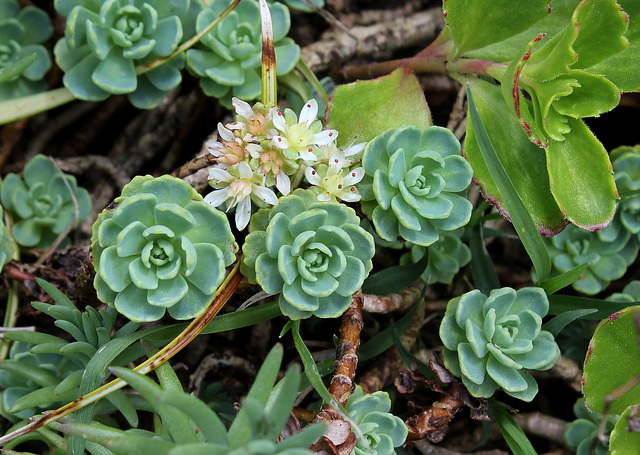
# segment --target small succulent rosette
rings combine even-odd
[[[637,237],[640,233],[640,197],[637,193],[640,189],[640,145],[633,147],[623,146],[612,150],[609,156],[612,164],[616,186],[621,198],[614,217],[610,224],[604,229],[598,231],[598,235],[602,241],[616,241],[620,234],[621,230],[629,231],[632,235]]]
[[[243,0],[210,32],[204,36],[196,47],[187,51],[187,69],[200,78],[200,84],[206,95],[218,98],[224,106],[230,107],[232,97],[248,100],[259,98],[262,88],[260,70],[262,59],[262,44],[260,10],[257,0]],[[282,3],[273,3],[270,7],[274,34],[273,37],[277,64],[276,73],[279,77],[292,71],[300,57],[300,47],[290,38],[286,37],[291,25],[290,12]],[[196,28],[199,33],[219,16],[230,5],[227,0],[213,0],[197,15]]]
[[[440,336],[444,344],[443,355],[445,366],[456,376],[461,378],[464,384],[473,396],[489,398],[500,387],[509,395],[525,401],[531,401],[537,393],[538,385],[527,369],[544,370],[551,368],[559,357],[560,351],[551,333],[541,329],[542,319],[548,312],[549,306],[547,295],[542,288],[529,287],[516,291],[511,288],[503,288],[492,291],[489,298],[476,289],[451,300],[448,305],[440,329]]]
[[[631,304],[640,301],[640,281],[634,280],[627,284],[624,288],[621,293],[614,293],[605,299],[608,301],[620,302],[622,303],[627,302]]]
[[[354,210],[336,202],[319,202],[314,194],[308,190],[297,189],[290,195],[281,199],[278,205],[270,209],[260,209],[252,218],[243,250],[244,255],[240,271],[253,283],[258,283],[266,293],[273,295],[280,293],[279,302],[282,313],[293,319],[302,319],[313,315],[324,318],[339,317],[351,304],[352,296],[360,287],[372,268],[372,259],[375,249],[372,236],[359,226],[359,220]]]
[[[438,240],[427,248],[417,245],[411,245],[408,241],[407,246],[410,247],[410,251],[401,257],[401,265],[419,262],[424,256],[424,254],[428,254],[428,261],[426,269],[422,274],[422,279],[429,284],[438,283],[451,284],[455,275],[460,271],[460,269],[469,263],[471,259],[471,253],[469,247],[459,239],[465,229],[460,229],[450,232],[441,232]]]
[[[4,69],[24,58],[36,54],[35,60],[21,72],[10,79],[0,83],[0,101],[8,100],[41,92],[47,90],[47,85],[43,78],[51,66],[51,59],[47,50],[42,44],[49,39],[53,32],[53,28],[48,15],[41,9],[31,6],[20,9],[18,1],[13,0],[0,0],[0,72]]]
[[[149,109],[157,106],[169,90],[177,86],[181,81],[180,69],[184,66],[184,55],[179,55],[168,62],[150,71],[138,74],[138,69],[141,65],[157,58],[169,56],[181,42],[184,33],[183,20],[188,21],[189,0],[174,0],[170,2],[162,0],[105,0],[96,2],[91,0],[57,0],[55,4],[56,11],[66,18],[65,36],[57,42],[54,51],[56,61],[65,73],[63,80],[64,85],[78,98],[91,101],[104,100],[112,94],[126,94],[133,105],[140,108]]]
[[[226,215],[203,201],[201,196],[186,183],[173,177],[136,176],[123,190],[121,196],[115,200],[115,208],[109,207],[100,214],[92,229],[92,259],[96,274],[94,284],[99,298],[133,321],[139,322],[159,320],[167,311],[173,318],[182,320],[196,317],[203,313],[212,300],[225,275],[225,268],[234,261],[237,248]]]
[[[73,224],[71,229],[87,218],[91,210],[91,200],[88,192],[78,186],[74,176],[60,172],[50,160],[42,155],[36,155],[25,167],[23,173],[24,179],[13,173],[8,174],[2,183],[0,199],[5,210],[11,214],[13,219],[12,235],[18,245],[26,247],[48,248],[56,238]],[[65,240],[60,246],[64,246],[69,242]],[[74,198],[77,204],[77,219]]]
[[[445,128],[433,126],[423,130],[415,126],[405,126],[385,132],[370,141],[365,148],[362,162],[366,175],[358,187],[362,198],[362,209],[372,221],[376,231],[384,240],[393,241],[399,236],[416,245],[429,246],[438,240],[441,231],[451,231],[462,227],[470,220],[472,205],[461,193],[465,191],[471,182],[473,172],[468,162],[460,154],[460,144],[452,132]]]
[[[602,291],[614,280],[621,278],[638,255],[638,241],[628,230],[619,230],[617,238],[612,241],[603,241],[598,234],[581,229],[573,225],[568,225],[561,233],[545,240],[552,262],[553,272],[557,275],[569,271],[582,264],[589,264],[580,278],[572,283],[573,289],[588,295],[593,295]]]
[[[585,399],[581,398],[574,404],[574,412],[577,419],[567,424],[564,430],[563,438],[569,448],[573,449],[576,455],[607,455],[609,447],[608,441],[604,442],[600,442],[595,445],[595,452],[591,452],[591,448],[598,436],[599,428],[602,418],[601,414],[588,410],[585,405]],[[608,435],[612,432],[619,416],[608,416],[604,433]]]
[[[366,438],[366,442],[359,439],[351,455],[363,455],[370,454],[367,445],[378,455],[391,455],[396,453],[394,448],[402,445],[407,438],[408,430],[402,419],[390,413],[391,403],[388,393],[381,391],[370,394],[364,394],[361,386],[356,386],[356,389],[345,406],[348,415],[357,426],[362,434]]]

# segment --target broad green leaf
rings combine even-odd
[[[500,42],[528,29],[535,23],[547,17],[552,11],[547,0],[531,0],[519,2],[510,0],[477,1],[459,0],[447,0],[444,4],[444,14],[459,55],[464,54],[469,51],[482,48],[491,44]]]
[[[481,117],[488,128],[487,132],[496,152],[513,183],[527,211],[533,220],[539,232],[551,236],[561,231],[566,223],[550,191],[544,151],[529,141],[521,126],[502,96],[500,88],[490,83],[475,78],[469,80],[476,106]],[[509,217],[508,211],[484,160],[472,127],[468,122],[467,135],[464,146],[464,153],[474,170],[474,178],[479,184],[486,199],[493,203],[505,217]]]
[[[35,52],[34,53],[26,56],[0,69],[0,83],[6,82],[11,80],[20,74],[29,66],[33,63],[37,56]]]
[[[618,194],[615,185],[610,160],[604,147],[587,127],[582,120],[569,118],[567,123],[571,130],[562,142],[550,141],[549,146],[545,151],[551,191],[558,205],[569,221],[581,228],[593,231],[604,228],[614,216]]]
[[[472,130],[482,157],[502,199],[505,207],[510,216],[512,223],[533,263],[539,281],[546,279],[551,269],[551,261],[546,247],[532,218],[525,207],[519,193],[502,163],[485,128],[484,123],[475,104],[470,85],[467,85],[467,95],[469,106],[469,113],[470,117],[468,130]],[[512,173],[514,177],[520,177]]]
[[[587,315],[592,314],[597,312],[597,310],[593,308],[589,308],[583,309],[569,311],[561,314],[555,317],[543,325],[542,329],[548,331],[555,337],[559,334],[562,329],[575,320],[582,318]]]
[[[327,120],[326,124],[327,128],[336,128],[340,133],[337,140],[339,147],[346,147],[353,143],[358,143],[368,141],[387,130],[405,125],[415,125],[423,129],[432,125],[430,111],[417,77],[407,68],[399,68],[389,75],[368,81],[358,81],[337,87],[331,96],[328,104],[326,116]]]
[[[630,430],[631,425],[629,423],[628,419],[633,417],[638,418],[638,410],[640,404],[633,406],[629,406],[622,414],[619,419],[610,436],[609,449],[609,455],[640,455],[640,432]]]
[[[523,455],[537,455],[537,453],[533,447],[525,434],[512,417],[504,406],[492,400],[490,402],[490,409],[497,424],[505,440],[514,454]]]
[[[429,255],[425,254],[419,261],[413,264],[402,266],[394,266],[382,270],[369,276],[365,281],[362,288],[363,293],[379,295],[388,295],[399,291],[408,287],[420,279],[428,264]]]
[[[554,294],[556,292],[571,284],[578,279],[579,279],[588,265],[588,263],[584,263],[569,271],[555,277],[547,280],[540,284],[545,291],[548,295]]]
[[[591,410],[602,413],[605,409],[605,400],[612,394],[632,381],[640,374],[640,347],[638,341],[638,329],[635,318],[640,318],[640,306],[633,306],[613,314],[598,325],[591,340],[585,361],[583,379],[583,390],[586,400],[586,404]],[[640,403],[640,383],[636,385],[612,401],[609,411],[612,414],[620,414],[626,410],[628,406]]]

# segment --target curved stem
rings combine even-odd
[[[240,258],[238,258],[233,268],[217,292],[212,302],[203,315],[195,319],[173,340],[155,355],[133,369],[142,374],[146,374],[158,367],[179,352],[198,335],[221,309],[235,291],[243,278],[239,272]],[[108,383],[88,394],[62,407],[48,413],[42,417],[0,438],[0,446],[28,433],[44,426],[84,407],[127,385],[125,381],[118,378]]]

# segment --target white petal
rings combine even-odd
[[[283,150],[287,149],[290,145],[288,140],[285,138],[281,136],[274,136],[271,142],[277,148]]]
[[[338,131],[329,129],[330,130],[324,130],[320,132],[313,135],[313,143],[317,145],[327,145],[331,143],[336,139],[338,135]]]
[[[227,171],[220,168],[209,168],[209,180],[214,180],[224,182],[232,182],[237,179]]]
[[[314,165],[320,162],[319,158],[312,152],[307,151],[309,150],[299,150],[299,155],[301,159],[305,165],[310,166]]]
[[[251,117],[255,117],[255,113],[251,107],[248,103],[233,96],[232,100],[232,104],[238,114],[247,119]]]
[[[236,208],[235,218],[236,226],[238,230],[242,230],[246,227],[249,222],[251,215],[251,203],[250,198],[245,198],[239,202]]]
[[[218,131],[219,135],[223,140],[228,141],[233,141],[235,138],[234,133],[233,135],[232,131],[225,127],[222,123],[218,123]]]
[[[319,194],[318,194],[317,198],[319,201],[326,202],[331,201],[332,197],[331,196],[328,192],[324,192]]]
[[[243,161],[242,161],[237,164],[240,178],[249,179],[253,176],[253,171],[251,167],[247,162]]]
[[[260,158],[261,155],[264,151],[261,145],[258,144],[248,143],[245,148],[250,154],[253,158]]]
[[[299,118],[299,123],[305,123],[308,127],[317,119],[318,109],[318,105],[316,99],[312,99],[306,102],[301,110]]]
[[[343,191],[336,195],[336,196],[346,202],[356,202],[360,200],[361,199],[361,195],[357,193],[348,191]]]
[[[220,189],[212,191],[204,197],[204,201],[214,207],[218,207],[220,205],[224,203],[227,198],[227,194],[228,188],[223,188],[225,189]]]
[[[345,158],[344,154],[340,151],[336,151],[330,158],[328,164],[330,168],[342,169],[344,167],[345,163]]]
[[[309,183],[313,185],[320,186],[321,182],[321,180],[317,172],[314,168],[310,167],[306,167],[305,172],[305,176],[309,182]]]
[[[351,186],[361,181],[365,174],[365,171],[363,167],[359,167],[348,172],[348,173],[344,178],[344,186]]]
[[[287,125],[284,114],[280,111],[279,111],[274,115],[273,120],[273,125],[279,130],[283,132],[287,130]]]
[[[221,156],[222,154],[221,150],[224,148],[223,144],[217,141],[211,140],[205,142],[205,146],[211,154],[217,157]]]
[[[290,179],[288,175],[281,170],[276,176],[276,188],[279,190],[281,194],[286,196],[290,193],[291,189],[291,184]]]
[[[252,191],[257,197],[268,204],[273,205],[278,205],[278,199],[274,192],[270,189],[263,186],[254,185]]]
[[[359,153],[363,151],[367,143],[368,142],[361,142],[363,143],[356,144],[349,147],[343,151],[344,155],[347,156],[351,156]]]

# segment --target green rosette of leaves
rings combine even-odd
[[[64,38],[57,41],[54,51],[56,61],[65,73],[63,80],[65,86],[78,98],[91,101],[104,100],[112,94],[126,94],[133,105],[139,108],[148,109],[157,106],[169,90],[177,86],[181,81],[180,69],[184,66],[184,55],[179,55],[159,67],[142,74],[137,74],[137,67],[156,58],[169,56],[183,39],[183,26],[181,17],[189,12],[189,0],[174,0],[170,2],[159,0],[104,0],[100,1],[84,0],[55,0],[56,11],[67,18]]]
[[[187,51],[187,69],[199,77],[202,90],[209,96],[219,98],[223,105],[230,108],[232,96],[245,100],[251,100],[259,98],[262,88],[260,72],[262,60],[262,48],[261,25],[259,6],[257,0],[244,0],[210,32],[204,36],[196,48]],[[300,57],[300,47],[290,38],[286,37],[291,25],[290,12],[282,3],[275,3],[270,6],[274,34],[273,36],[277,64],[276,69],[277,77],[286,74],[293,70]],[[219,16],[229,3],[225,0],[214,0],[197,15],[196,28],[199,33]]]
[[[470,219],[472,205],[465,197],[459,194],[467,189],[473,176],[472,168],[460,154],[460,144],[452,132],[445,128],[432,126],[423,130],[414,126],[405,126],[389,130],[370,141],[365,148],[362,161],[366,174],[362,182],[358,185],[362,199],[362,209],[370,218],[378,235],[384,240],[393,241],[399,236],[415,245],[428,246],[439,240],[441,231],[452,231],[465,225]]]
[[[422,278],[427,284],[438,283],[451,284],[455,275],[459,272],[459,270],[470,262],[471,258],[470,248],[459,239],[463,232],[463,228],[450,232],[441,232],[438,240],[427,248],[417,245],[408,244],[410,251],[401,257],[401,264],[405,265],[419,262],[425,254],[429,255],[426,269],[422,274]]]
[[[345,406],[348,415],[357,426],[366,439],[366,443],[378,455],[391,455],[396,453],[394,448],[402,445],[405,441],[409,431],[402,419],[390,413],[391,403],[388,393],[380,391],[370,394],[364,394],[361,387],[357,386],[354,392]],[[363,441],[359,439],[351,455],[365,455],[371,453]]]
[[[0,101],[26,96],[46,90],[48,84],[42,79],[51,66],[51,61],[49,53],[42,43],[49,39],[53,31],[49,16],[41,9],[31,6],[20,9],[18,2],[14,0],[0,0]],[[5,80],[2,76],[2,72],[9,69],[14,65],[20,65],[20,61],[27,62],[23,59],[31,59],[34,54],[36,58],[21,71]]]
[[[543,289],[532,287],[516,290],[508,288],[494,289],[488,297],[476,289],[451,300],[448,305],[440,329],[440,336],[444,344],[443,357],[445,365],[455,376],[460,377],[471,394],[477,397],[491,397],[500,386],[510,396],[530,402],[538,392],[538,385],[527,369],[544,370],[551,368],[560,355],[560,351],[551,333],[541,329],[542,319],[548,312],[549,304],[547,296]]]
[[[88,217],[91,210],[91,202],[89,194],[85,189],[79,187],[74,176],[60,172],[52,162],[43,155],[36,155],[25,167],[23,171],[24,179],[13,173],[8,174],[3,181],[0,193],[0,199],[5,210],[11,213],[13,220],[12,235],[19,246],[45,248],[51,245],[58,236],[70,227],[73,228]],[[60,246],[64,246],[69,242],[65,240]],[[74,200],[77,205],[77,218]]]
[[[225,275],[225,267],[234,262],[236,245],[226,216],[203,201],[201,196],[182,180],[167,176],[155,178],[148,176],[137,176],[123,188],[121,196],[115,200],[116,208],[109,207],[100,214],[92,229],[92,260],[96,273],[94,284],[99,298],[133,321],[139,322],[159,320],[167,311],[173,318],[182,320],[196,317],[203,313],[212,300]]]
[[[243,250],[244,255],[240,271],[252,282],[259,284],[266,293],[274,295],[280,293],[279,302],[282,313],[292,319],[302,319],[313,315],[324,318],[339,317],[351,304],[352,296],[360,287],[372,268],[372,259],[375,249],[374,241],[371,235],[359,226],[359,219],[353,209],[336,202],[319,202],[311,191],[298,189],[288,196],[280,199],[279,205],[269,209],[262,209],[253,216]]]
[[[579,279],[571,283],[574,289],[588,295],[594,295],[606,288],[611,281],[621,278],[625,273],[629,265],[634,261],[638,254],[638,241],[629,231],[620,230],[617,237],[612,241],[603,241],[597,234],[580,229],[570,224],[559,234],[551,238],[545,238],[552,263],[552,272],[558,275],[573,269],[579,265],[587,263],[587,267]]]
[[[621,198],[618,204],[615,216],[609,226],[598,232],[599,237],[605,241],[613,241],[618,237],[621,230],[627,230],[634,236],[638,237],[640,233],[640,196],[638,193],[640,190],[640,146],[631,147],[625,146],[621,146],[611,151],[609,156],[612,162],[616,186]]]
[[[596,443],[594,452],[590,451],[598,435],[598,428],[603,417],[600,413],[589,411],[585,405],[585,399],[581,398],[574,404],[574,412],[577,418],[565,426],[563,438],[569,448],[573,449],[576,455],[605,455],[609,453],[609,441]],[[618,419],[618,416],[608,416],[604,434],[609,435],[613,429]]]

